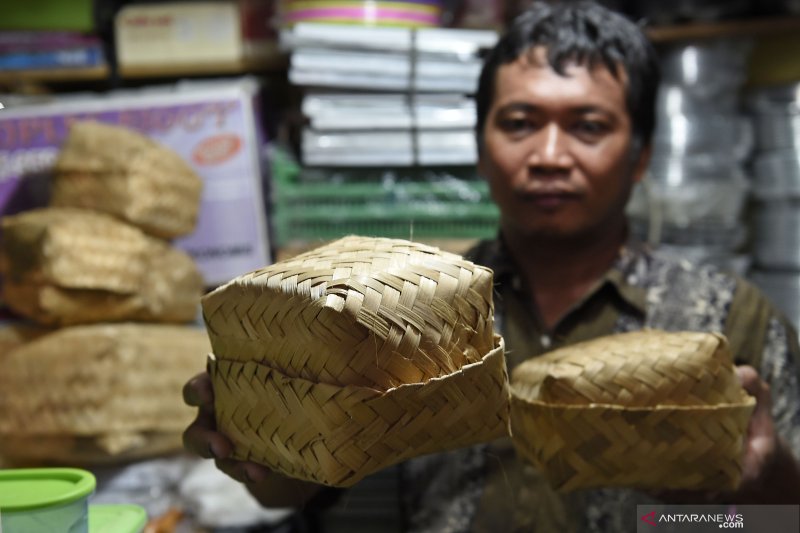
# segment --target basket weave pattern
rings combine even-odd
[[[450,374],[466,364],[477,361],[493,347],[492,272],[455,256],[426,246],[399,240],[350,237],[240,277],[203,298],[203,310],[214,353],[218,358],[245,361],[263,361],[288,376],[337,385],[361,385],[383,390]]]
[[[210,348],[207,337],[202,330],[180,326],[129,324],[100,324],[59,329],[16,347],[0,357],[0,435],[4,456],[30,456],[26,449],[14,450],[12,444],[38,438],[89,437],[100,440],[110,452],[142,440],[139,433],[158,432],[179,435],[192,418],[193,412],[181,402],[181,391],[184,383],[202,368],[204,358]]]
[[[64,325],[102,321],[130,320],[182,322],[194,319],[203,286],[203,280],[193,260],[185,253],[169,246],[166,242],[147,236],[139,230],[104,214],[75,209],[46,208],[4,218],[2,223],[3,237],[0,253],[0,268],[4,275],[3,296],[7,304],[18,313],[47,325]]]
[[[90,121],[73,123],[59,154],[52,186],[51,205],[55,207],[72,207],[96,210],[111,214],[139,227],[149,234],[169,240],[190,233],[195,227],[203,182],[179,155],[143,135],[126,128]]]
[[[333,486],[350,486],[369,474],[412,457],[490,440],[508,435],[508,390],[502,341],[498,339],[498,346],[478,362],[468,365],[451,375],[401,386],[385,392],[358,386],[338,386],[288,377],[262,364],[211,360],[208,366],[214,386],[218,428],[237,444],[234,457],[261,463],[288,476]]]
[[[502,344],[492,333],[492,271],[431,247],[399,240],[350,237],[236,279],[203,298],[203,311],[214,355],[209,365],[215,392],[217,423],[235,444],[237,458],[258,461],[291,476],[337,486],[348,486],[370,473],[411,456],[496,438],[508,433],[508,393]]]
[[[716,333],[641,331],[607,337],[574,345],[526,362],[515,369],[512,378],[511,422],[516,450],[543,471],[553,486],[563,491],[596,486],[621,486],[662,489],[722,490],[735,488],[740,481],[743,440],[754,403],[737,382],[726,339]]]

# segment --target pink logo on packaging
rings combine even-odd
[[[656,526],[655,517],[656,512],[654,511],[650,511],[652,512],[646,514],[641,517],[641,520],[653,526]]]

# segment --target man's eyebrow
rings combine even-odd
[[[502,105],[499,110],[501,112],[516,112],[514,111],[531,112],[540,109],[540,107],[529,103],[521,102],[510,102],[510,103]]]
[[[570,112],[577,114],[583,114],[598,113],[606,115],[613,115],[613,113],[608,109],[602,106],[594,105],[586,105],[584,106],[579,106],[571,109]]]
[[[501,106],[498,111],[502,113],[515,112],[524,112],[528,113],[538,111],[542,109],[542,106],[538,106],[530,103],[522,102],[511,102]],[[600,105],[582,105],[566,109],[570,114],[581,115],[595,113],[606,115],[613,115],[613,112],[606,108]]]

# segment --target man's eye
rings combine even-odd
[[[526,130],[531,128],[531,124],[527,119],[521,118],[508,118],[500,121],[500,125],[503,130],[509,132],[517,132]]]
[[[604,123],[596,121],[581,121],[575,124],[575,130],[580,133],[591,135],[598,135],[603,133],[607,131],[608,127]]]

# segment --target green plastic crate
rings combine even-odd
[[[487,184],[482,181],[447,180],[442,182],[407,182],[390,184],[370,183],[356,183],[280,184],[275,192],[274,213],[275,236],[279,246],[296,241],[329,240],[351,234],[379,237],[457,239],[490,238],[496,234],[499,212],[490,199]]]

